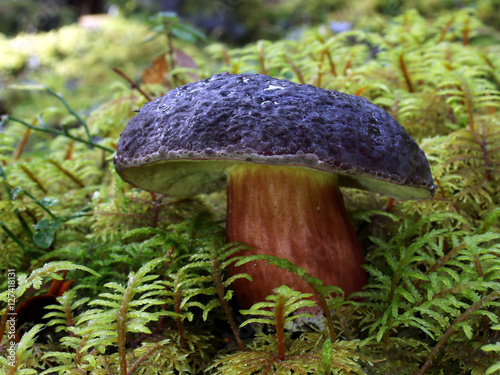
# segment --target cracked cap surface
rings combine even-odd
[[[402,199],[428,199],[434,194],[435,186],[425,154],[397,121],[386,112],[364,98],[256,74],[230,74],[224,73],[179,87],[147,104],[130,120],[119,141],[114,161],[116,170],[125,181],[144,189],[172,195],[193,195],[225,188],[228,172],[237,163],[252,163],[312,168],[321,171],[339,174],[339,185],[370,190]]]

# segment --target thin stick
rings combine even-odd
[[[153,101],[153,98],[148,94],[141,89],[140,86],[131,79],[124,73],[119,69],[115,67],[113,67],[112,70],[130,83],[132,87],[133,88],[137,90],[149,101]]]

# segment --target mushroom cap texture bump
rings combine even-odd
[[[114,161],[116,170],[125,181],[143,189],[173,195],[191,195],[210,192],[225,188],[229,169],[240,163],[251,163],[309,168],[339,174],[339,185],[374,191],[402,199],[421,199],[431,197],[436,189],[425,154],[397,121],[386,112],[364,98],[256,74],[233,74],[222,73],[200,81],[184,85],[147,104],[130,120],[119,141]]]

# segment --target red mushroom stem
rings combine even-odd
[[[240,255],[265,254],[287,259],[327,284],[341,287],[346,295],[359,290],[366,284],[366,273],[361,267],[365,260],[358,239],[347,214],[339,188],[337,175],[308,168],[271,166],[246,163],[235,167],[229,172],[227,220],[227,242],[243,242],[254,248],[237,253]],[[231,274],[240,273],[247,273],[253,278],[253,282],[239,278],[234,284],[235,294],[240,307],[247,309],[253,304],[264,300],[276,287],[285,284],[294,289],[304,292],[312,292],[311,288],[298,276],[261,261],[230,268]]]

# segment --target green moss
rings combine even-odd
[[[343,194],[366,254],[369,283],[353,300],[341,294],[321,301],[331,311],[324,324],[304,326],[284,324],[293,319],[287,314],[309,303],[288,288],[280,288],[266,305],[257,305],[251,310],[272,317],[269,328],[262,317],[245,320],[232,303],[231,282],[244,275],[227,276],[230,255],[239,248],[223,244],[224,194],[184,199],[175,199],[134,189],[119,179],[111,164],[112,151],[128,119],[145,100],[121,82],[110,88],[108,77],[87,43],[99,32],[103,39],[95,45],[107,65],[130,66],[130,71],[140,71],[146,58],[150,62],[157,52],[114,50],[109,43],[127,37],[137,41],[146,33],[141,26],[112,26],[108,31],[86,32],[75,27],[37,37],[46,38],[47,45],[38,47],[44,62],[38,72],[45,82],[65,84],[70,77],[80,80],[78,95],[92,95],[81,102],[63,90],[71,110],[46,90],[17,93],[12,101],[14,117],[3,117],[0,135],[0,264],[2,269],[15,268],[19,277],[15,293],[22,299],[48,293],[48,283],[67,269],[67,279],[74,279],[74,288],[48,309],[51,330],[31,323],[17,349],[17,369],[26,373],[139,373],[150,374],[247,373],[269,371],[281,373],[456,374],[494,373],[499,368],[498,327],[500,312],[500,116],[499,47],[484,36],[493,35],[478,19],[479,10],[464,9],[428,20],[412,9],[377,27],[334,35],[323,28],[307,30],[298,40],[261,41],[242,48],[227,49],[219,44],[209,45],[200,56],[200,78],[219,71],[263,73],[366,97],[391,112],[414,137],[427,154],[438,189],[433,200],[394,202],[385,197],[346,188]],[[285,260],[266,257],[269,262],[300,275],[325,297],[332,289]],[[19,74],[11,82],[32,76],[22,68],[26,56],[19,54],[19,69],[2,67],[4,74]],[[55,36],[62,34],[86,41],[75,51]],[[0,369],[8,373],[7,338],[4,334],[0,354]],[[8,292],[1,293],[2,313],[7,313]],[[6,291],[7,277],[2,274],[0,283]],[[57,66],[59,78],[49,71]],[[43,110],[44,117],[33,120]],[[134,27],[141,31],[132,37]]]

